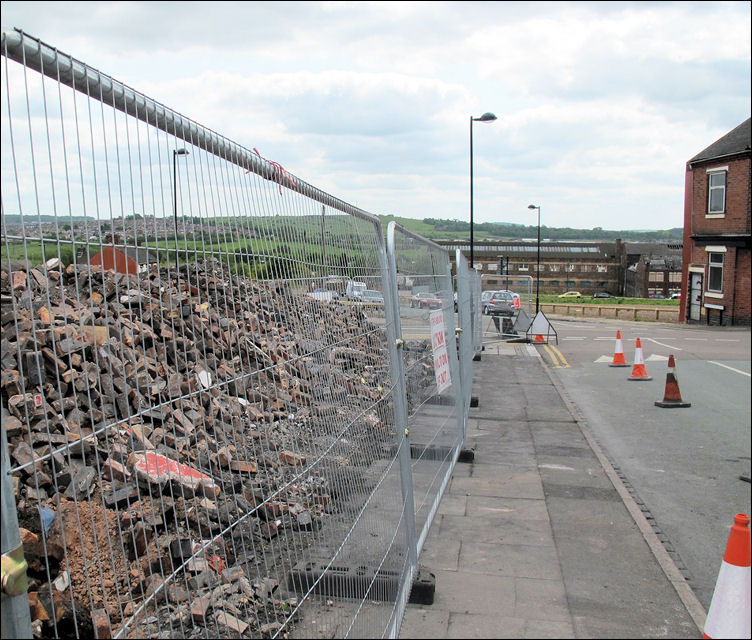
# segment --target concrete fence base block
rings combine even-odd
[[[366,598],[378,601],[395,601],[399,592],[400,572],[382,568],[377,570],[371,567],[338,565],[327,568],[327,562],[302,562],[293,567],[288,577],[288,589],[300,594],[308,593],[312,588],[314,593],[330,598]],[[420,566],[411,588],[409,602],[413,604],[424,604],[429,605],[433,603],[435,591],[435,575],[424,567]]]

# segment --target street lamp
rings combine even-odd
[[[540,273],[540,206],[537,206],[530,204],[527,209],[533,210],[537,209],[538,218],[537,221],[537,255],[536,278],[536,316],[539,309],[539,295]]]
[[[176,257],[175,255],[176,267],[176,277],[178,277],[177,272],[179,268],[178,261],[178,233],[177,210],[177,191],[176,168],[176,159],[178,155],[188,155],[189,152],[184,148],[173,150],[173,171],[174,211],[175,239],[176,246],[175,249]]]
[[[471,268],[474,268],[474,246],[473,213],[473,128],[473,121],[488,122],[496,120],[497,118],[493,113],[487,112],[478,118],[470,117],[470,260]]]

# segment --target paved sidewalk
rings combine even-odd
[[[399,638],[700,638],[704,612],[642,514],[577,416],[531,345],[500,343],[488,347],[476,365],[473,394],[479,398],[479,407],[471,409],[466,446],[475,450],[474,463],[458,463],[423,549],[419,562],[436,575],[436,598],[431,606],[408,605]]]

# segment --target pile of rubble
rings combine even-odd
[[[395,440],[385,334],[355,307],[323,303],[293,291],[288,283],[264,284],[230,274],[215,260],[183,268],[178,282],[156,269],[132,276],[85,265],[64,265],[54,259],[39,267],[4,264],[0,274],[2,403],[19,518],[30,578],[29,599],[36,636],[95,635],[102,638],[123,630],[132,637],[204,637],[210,628],[212,636],[270,636],[293,622],[298,599],[278,588],[296,553],[314,543],[323,523],[338,513],[336,473],[343,465],[366,466]],[[430,369],[410,384],[423,395],[432,382]],[[429,360],[425,345],[414,349],[415,358]]]

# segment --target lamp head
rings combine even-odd
[[[174,155],[187,155],[190,153],[184,148],[180,148],[182,149],[178,149],[174,150]]]
[[[535,210],[533,209],[538,209],[540,208],[532,204],[531,203],[528,207],[528,209]]]
[[[497,116],[490,112],[487,112],[478,118],[471,118],[475,121],[488,122],[492,121],[497,120]]]

